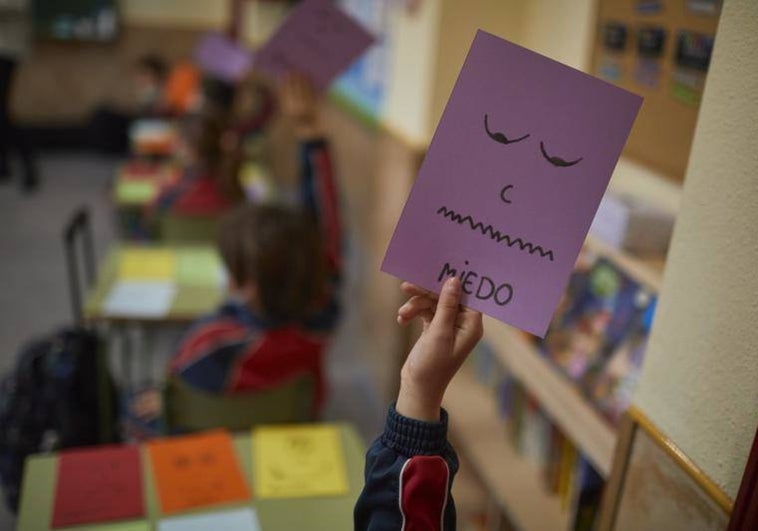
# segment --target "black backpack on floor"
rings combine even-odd
[[[80,328],[67,328],[47,338],[32,342],[21,351],[15,370],[4,379],[0,393],[0,477],[7,504],[15,512],[18,506],[24,464],[27,456],[37,453],[114,441],[116,437],[116,394],[114,385],[103,365],[104,357],[100,351],[100,342],[94,333]]]
[[[30,454],[117,441],[117,400],[115,384],[108,371],[104,345],[95,332],[80,325],[62,329],[52,335],[31,342],[21,349],[14,369],[0,382],[0,479],[7,504],[12,511],[17,511],[25,460]],[[81,302],[74,248],[75,235],[85,233],[85,254],[92,260],[91,237],[88,213],[82,209],[76,215],[65,231],[65,238],[75,318],[81,324]],[[90,281],[94,267],[90,263],[87,268]]]

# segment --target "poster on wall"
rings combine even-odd
[[[338,79],[336,83],[337,92],[348,99],[370,117],[377,120],[381,115],[385,99],[389,58],[389,10],[392,4],[392,0],[339,0],[338,4],[347,13],[355,18],[375,36],[375,41],[365,54],[351,65]]]
[[[627,39],[627,27],[622,24],[614,22],[607,22],[603,29],[603,44],[606,50],[617,52],[620,52],[625,50]]]
[[[685,67],[704,72],[708,70],[709,65],[714,42],[713,36],[686,30],[683,30],[678,33],[677,39],[676,56],[676,63],[678,66]]]
[[[661,57],[663,53],[666,37],[666,31],[664,27],[650,26],[643,26],[638,29],[637,36],[637,51],[639,56],[652,59]]]

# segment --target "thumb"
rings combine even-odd
[[[459,305],[461,293],[461,287],[459,279],[455,277],[451,277],[445,283],[441,291],[434,316],[432,320],[431,327],[435,332],[442,333],[452,332],[455,326],[459,310]]]

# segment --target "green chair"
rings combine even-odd
[[[175,214],[166,214],[161,217],[159,231],[162,240],[167,243],[202,243],[215,242],[216,240],[220,218],[217,216],[187,216]]]
[[[259,391],[235,395],[219,395],[194,388],[175,377],[168,378],[164,392],[164,420],[167,433],[177,432],[196,431],[217,428],[226,428],[232,430],[243,430],[259,424],[308,422],[313,420],[312,407],[314,391],[313,379],[309,376],[298,378],[287,384],[264,391]]]

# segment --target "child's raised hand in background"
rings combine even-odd
[[[398,310],[398,322],[404,326],[418,316],[423,322],[423,332],[409,354],[401,371],[401,385],[396,407],[397,412],[404,416],[426,421],[439,421],[442,398],[450,381],[483,334],[482,313],[460,306],[461,284],[457,278],[453,277],[445,282],[439,297],[410,283],[403,283],[401,290],[411,298]]]
[[[319,100],[317,92],[308,78],[301,74],[293,72],[283,76],[278,86],[278,96],[280,108],[283,115],[294,123],[297,136],[308,138],[320,135],[318,120],[318,114]]]

